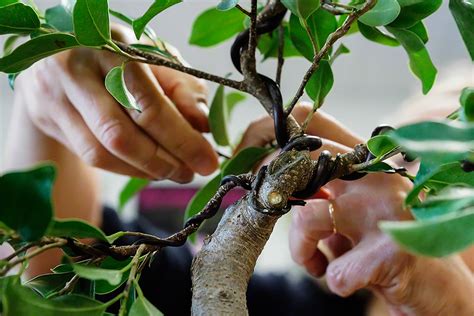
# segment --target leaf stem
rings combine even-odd
[[[118,315],[119,316],[125,316],[127,312],[127,303],[129,298],[131,287],[136,278],[137,273],[138,269],[139,260],[141,255],[145,249],[145,245],[142,244],[138,249],[133,258],[131,262],[131,268],[129,276],[123,292],[123,298],[120,305],[120,309]]]

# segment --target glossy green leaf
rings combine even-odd
[[[120,12],[110,9],[109,11],[110,15],[111,15],[128,24],[133,27],[133,19],[130,17]],[[146,26],[143,32],[144,35],[148,37],[151,41],[156,41],[157,37],[153,29],[148,26]],[[149,46],[149,45],[143,45],[145,46]],[[136,44],[132,44],[130,45],[134,45]],[[137,44],[135,45],[139,45],[141,44]],[[154,47],[152,46],[150,46],[150,47]]]
[[[97,294],[106,294],[110,293],[114,291],[125,283],[128,278],[130,272],[131,264],[131,259],[123,260],[116,260],[111,257],[107,257],[100,265],[100,269],[107,269],[113,271],[120,271],[122,274],[120,282],[115,285],[111,285],[107,280],[95,280],[95,290]]]
[[[442,3],[442,0],[397,0],[401,8],[400,14],[398,16],[389,26],[400,28],[407,28],[411,27],[420,21],[424,19],[433,13],[438,10]]]
[[[119,103],[126,108],[133,109],[141,111],[139,106],[133,95],[129,91],[126,86],[125,79],[124,80],[125,63],[121,64],[123,65],[112,68],[108,73],[105,79],[105,86],[107,90],[114,98]]]
[[[307,19],[307,23],[316,43],[318,50],[324,45],[329,35],[337,29],[337,20],[333,15],[322,9],[320,9],[315,12]],[[290,37],[295,47],[304,57],[310,61],[313,61],[314,51],[310,39],[306,31],[301,24],[298,17],[294,15],[291,15],[289,25]]]
[[[22,285],[18,282],[10,282],[6,287],[3,297],[3,316],[39,316],[37,315],[45,316],[63,315],[74,316],[102,316],[107,306],[99,302],[87,297],[78,295],[66,295],[51,299],[45,299],[34,292],[34,290]]]
[[[55,168],[49,165],[45,165],[40,167],[26,171],[8,173],[0,177],[0,221],[16,231],[26,241],[31,241],[36,240],[42,237],[50,224],[53,214],[51,202],[51,192],[55,176]]]
[[[329,61],[322,59],[318,68],[309,80],[305,88],[305,90],[308,95],[316,104],[321,105],[325,98],[328,94],[333,86],[334,80],[333,74]]]
[[[19,46],[8,55],[0,58],[0,71],[3,72],[12,74],[17,73],[29,67],[36,62],[42,59],[60,52],[79,46],[74,36],[62,33],[56,33],[39,36]]]
[[[472,61],[474,61],[474,0],[449,0],[449,6],[450,10],[455,20],[462,37],[470,55]]]
[[[108,1],[106,0],[77,0],[73,12],[73,18],[74,30],[77,40],[81,45],[95,47],[99,47],[108,44],[111,40]]]
[[[198,16],[194,22],[192,28],[192,32],[189,40],[189,44],[205,47],[216,45],[232,37],[236,34],[244,30],[244,21],[246,16],[240,11],[235,8],[225,11],[220,11],[214,8],[212,8],[205,11]]]
[[[424,94],[428,93],[432,87],[436,78],[437,70],[433,64],[426,48],[421,38],[413,32],[408,30],[387,27],[387,28],[403,46],[408,54],[410,67],[413,72],[422,82],[422,90]]]
[[[32,32],[37,30],[40,26],[40,22],[39,18],[33,8],[22,3],[14,3],[6,6],[0,7],[0,34],[28,34]]]
[[[52,8],[48,8],[45,12],[45,19],[46,23],[52,26],[57,30],[61,32],[73,32],[73,22],[72,13],[68,10],[62,5],[58,5]]]
[[[224,89],[224,85],[219,85],[217,89],[211,104],[209,112],[209,124],[211,132],[216,143],[221,146],[228,146],[230,143],[228,134],[227,130],[228,118],[228,111],[226,108],[227,106],[225,100]]]
[[[314,13],[320,6],[320,1],[310,0],[282,0],[283,5],[291,11],[292,13],[300,18],[306,19]]]
[[[474,188],[450,186],[435,195],[428,196],[428,198],[423,202],[412,207],[412,214],[419,220],[425,220],[451,213],[458,212],[470,207],[474,207]]]
[[[418,123],[407,125],[390,132],[392,139],[407,151],[422,159],[424,161],[439,164],[473,158],[474,146],[474,125],[460,122],[450,121],[443,122],[431,121],[426,121]]]
[[[13,51],[14,47],[14,46],[18,40],[19,39],[22,37],[18,35],[12,35],[5,39],[3,47],[3,55],[7,55],[11,53]]]
[[[85,221],[78,219],[64,219],[66,220],[55,219],[51,224],[47,234],[49,236],[65,237],[84,238],[93,238],[98,240],[107,241],[105,234],[98,228],[91,225]]]
[[[358,25],[360,33],[367,39],[374,42],[384,45],[393,47],[400,46],[400,44],[397,39],[394,38],[386,34],[379,29],[378,28],[369,26],[362,23],[358,22]]]
[[[18,3],[21,1],[19,0],[0,0],[0,8],[5,6],[13,4]]]
[[[392,22],[396,19],[400,12],[400,6],[397,0],[378,0],[375,6],[370,10],[360,17],[358,20],[364,24],[375,27],[376,26],[381,26],[386,25]]]
[[[139,39],[145,30],[148,23],[156,16],[160,13],[172,6],[183,1],[179,0],[155,0],[154,2],[141,17],[138,18],[133,21],[133,28],[136,38]]]
[[[468,87],[463,89],[461,94],[460,101],[460,102],[462,106],[462,119],[465,121],[470,121],[470,122],[474,121],[474,87]]]
[[[119,197],[119,210],[122,210],[123,208],[130,200],[132,198],[139,192],[147,186],[150,182],[151,181],[147,179],[135,178],[130,178],[121,191]]]
[[[360,172],[371,173],[378,173],[382,172],[387,173],[395,173],[395,171],[393,167],[388,164],[384,162],[378,162],[362,170],[360,170]]]
[[[84,265],[80,264],[72,264],[74,272],[81,277],[90,280],[103,280],[107,282],[111,285],[119,285],[122,279],[123,272],[119,270],[105,269],[93,266]]]
[[[337,57],[344,54],[349,54],[350,52],[349,48],[344,45],[345,44],[340,44],[336,50],[332,55],[330,61],[331,66],[332,64]]]
[[[378,135],[371,138],[367,141],[367,146],[370,152],[376,157],[382,157],[396,149],[398,146],[391,138],[390,136],[386,135]]]
[[[451,213],[446,215],[440,216],[430,220],[403,222],[381,222],[379,225],[381,229],[387,233],[398,243],[411,252],[418,254],[437,257],[446,256],[461,251],[474,243],[474,208],[461,212]]]
[[[246,99],[246,95],[240,92],[231,92],[227,94],[226,97],[227,108],[229,116],[235,108],[235,107]]]
[[[427,43],[429,39],[427,30],[423,22],[421,21],[420,21],[416,23],[416,24],[409,28],[407,30],[412,32],[416,34],[423,42],[425,44]]]
[[[264,34],[259,37],[258,46],[257,46],[260,52],[263,56],[263,60],[266,60],[268,58],[278,58],[279,38],[279,30],[278,28],[272,32]],[[289,27],[287,22],[283,22],[284,40],[283,53],[283,57],[286,58],[300,56],[302,55],[299,52],[295,47],[290,37]]]
[[[138,295],[137,299],[135,301],[131,307],[129,314],[129,316],[159,316],[163,315],[157,308],[142,295]]]
[[[217,9],[222,11],[226,11],[231,9],[235,7],[239,2],[239,0],[221,0],[219,4],[217,5]]]
[[[33,289],[47,299],[51,295],[63,289],[67,282],[69,282],[74,275],[73,273],[68,273],[56,274],[46,274],[40,275],[26,282],[24,285],[29,287]]]
[[[19,73],[11,73],[13,74],[8,74],[7,79],[8,77],[8,81],[9,87],[12,89],[10,90],[14,90],[14,85],[16,78],[17,77]]]
[[[459,162],[455,162],[441,165],[433,165],[427,164],[422,161],[414,182],[414,187],[407,196],[405,202],[406,205],[414,204],[417,200],[418,195],[424,187],[436,192],[453,185],[462,186],[474,187],[474,178],[471,173],[468,173],[463,170]]]

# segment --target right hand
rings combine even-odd
[[[113,172],[138,177],[153,179],[169,179],[179,182],[190,182],[195,172],[205,175],[212,173],[217,167],[217,157],[212,147],[200,133],[208,131],[206,100],[207,90],[202,81],[189,75],[165,68],[136,63],[127,63],[125,77],[127,86],[138,102],[142,113],[124,108],[109,94],[104,85],[104,77],[110,69],[122,63],[122,58],[109,52],[83,48],[78,48],[44,59],[22,73],[17,79],[15,93],[26,107],[30,119],[42,132],[59,142],[90,165]],[[118,34],[121,40],[131,39],[126,31],[119,29]]]

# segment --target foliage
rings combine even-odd
[[[98,228],[77,219],[58,220],[54,218],[51,200],[51,192],[55,173],[54,166],[45,165],[26,171],[9,173],[0,177],[0,242],[9,242],[15,249],[15,256],[0,260],[0,307],[4,315],[51,315],[55,313],[78,315],[102,315],[116,301],[121,301],[120,315],[158,315],[159,311],[144,297],[138,282],[140,271],[151,259],[156,248],[144,252],[142,247],[120,260],[108,255],[88,257],[78,262],[75,257],[87,253],[88,248],[79,238],[93,238],[102,244],[93,249],[99,250],[113,245],[119,237],[134,233],[120,232],[108,237]],[[371,139],[366,143],[375,158],[368,162],[362,172],[397,172],[390,165],[381,161],[403,150],[418,158],[421,164],[416,176],[400,173],[413,180],[414,185],[405,202],[417,220],[408,222],[383,222],[379,226],[410,251],[431,256],[444,256],[460,250],[474,243],[474,177],[463,169],[463,164],[474,163],[474,87],[466,87],[460,98],[460,107],[450,118],[457,121],[424,122],[405,126]],[[0,63],[0,71],[8,74],[11,87],[18,74],[43,58],[77,47],[106,50],[122,56],[126,62],[110,70],[104,84],[111,95],[124,107],[139,110],[139,106],[125,85],[124,73],[127,61],[134,60],[127,48],[159,58],[179,69],[183,66],[168,50],[165,42],[158,39],[147,23],[171,9],[178,13],[181,0],[155,0],[142,15],[134,18],[110,9],[107,0],[72,0],[40,12],[31,0],[26,4],[18,0],[0,0],[0,35],[7,35]],[[331,67],[340,54],[350,52],[343,44],[335,52],[328,41],[366,2],[362,0],[353,0],[336,14],[318,1],[306,0],[282,0],[283,5],[290,10],[280,28],[259,38],[257,45],[264,62],[272,58],[299,57],[314,66],[315,70],[302,87],[317,109],[322,105],[335,80]],[[356,34],[375,43],[406,51],[410,69],[421,82],[422,92],[427,94],[435,82],[437,71],[427,50],[428,34],[423,21],[441,7],[441,0],[379,0],[373,8],[348,25],[347,34]],[[249,19],[237,0],[221,0],[217,5],[200,14],[194,22],[189,40],[190,45],[208,47],[224,43],[249,26]],[[202,210],[217,190],[224,176],[249,172],[273,148],[248,148],[222,161],[220,171],[198,191],[187,207],[186,220]],[[210,108],[210,126],[215,143],[228,153],[234,149],[228,128],[232,110],[246,96],[234,91],[226,94],[224,86],[219,84]],[[31,256],[24,251],[34,247],[32,254],[38,254],[50,247],[61,248],[66,256],[64,262],[50,273],[22,283],[18,275],[4,276],[13,267],[20,266],[20,275]],[[472,0],[449,0],[449,7],[470,55],[474,61],[474,4]],[[126,47],[112,38],[110,15],[133,27],[137,42]],[[150,182],[143,179],[130,179],[120,197],[120,208]],[[124,291],[106,303],[98,301],[96,295],[113,292],[122,286]],[[138,42],[143,34],[151,40],[151,44]],[[420,191],[427,197],[420,201]]]

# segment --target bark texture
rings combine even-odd
[[[192,305],[192,315],[249,315],[246,306],[246,293],[249,280],[254,270],[256,261],[269,237],[279,216],[262,214],[255,210],[250,202],[251,195],[247,195],[227,209],[214,234],[207,239],[202,249],[194,259],[192,267],[193,290]]]

